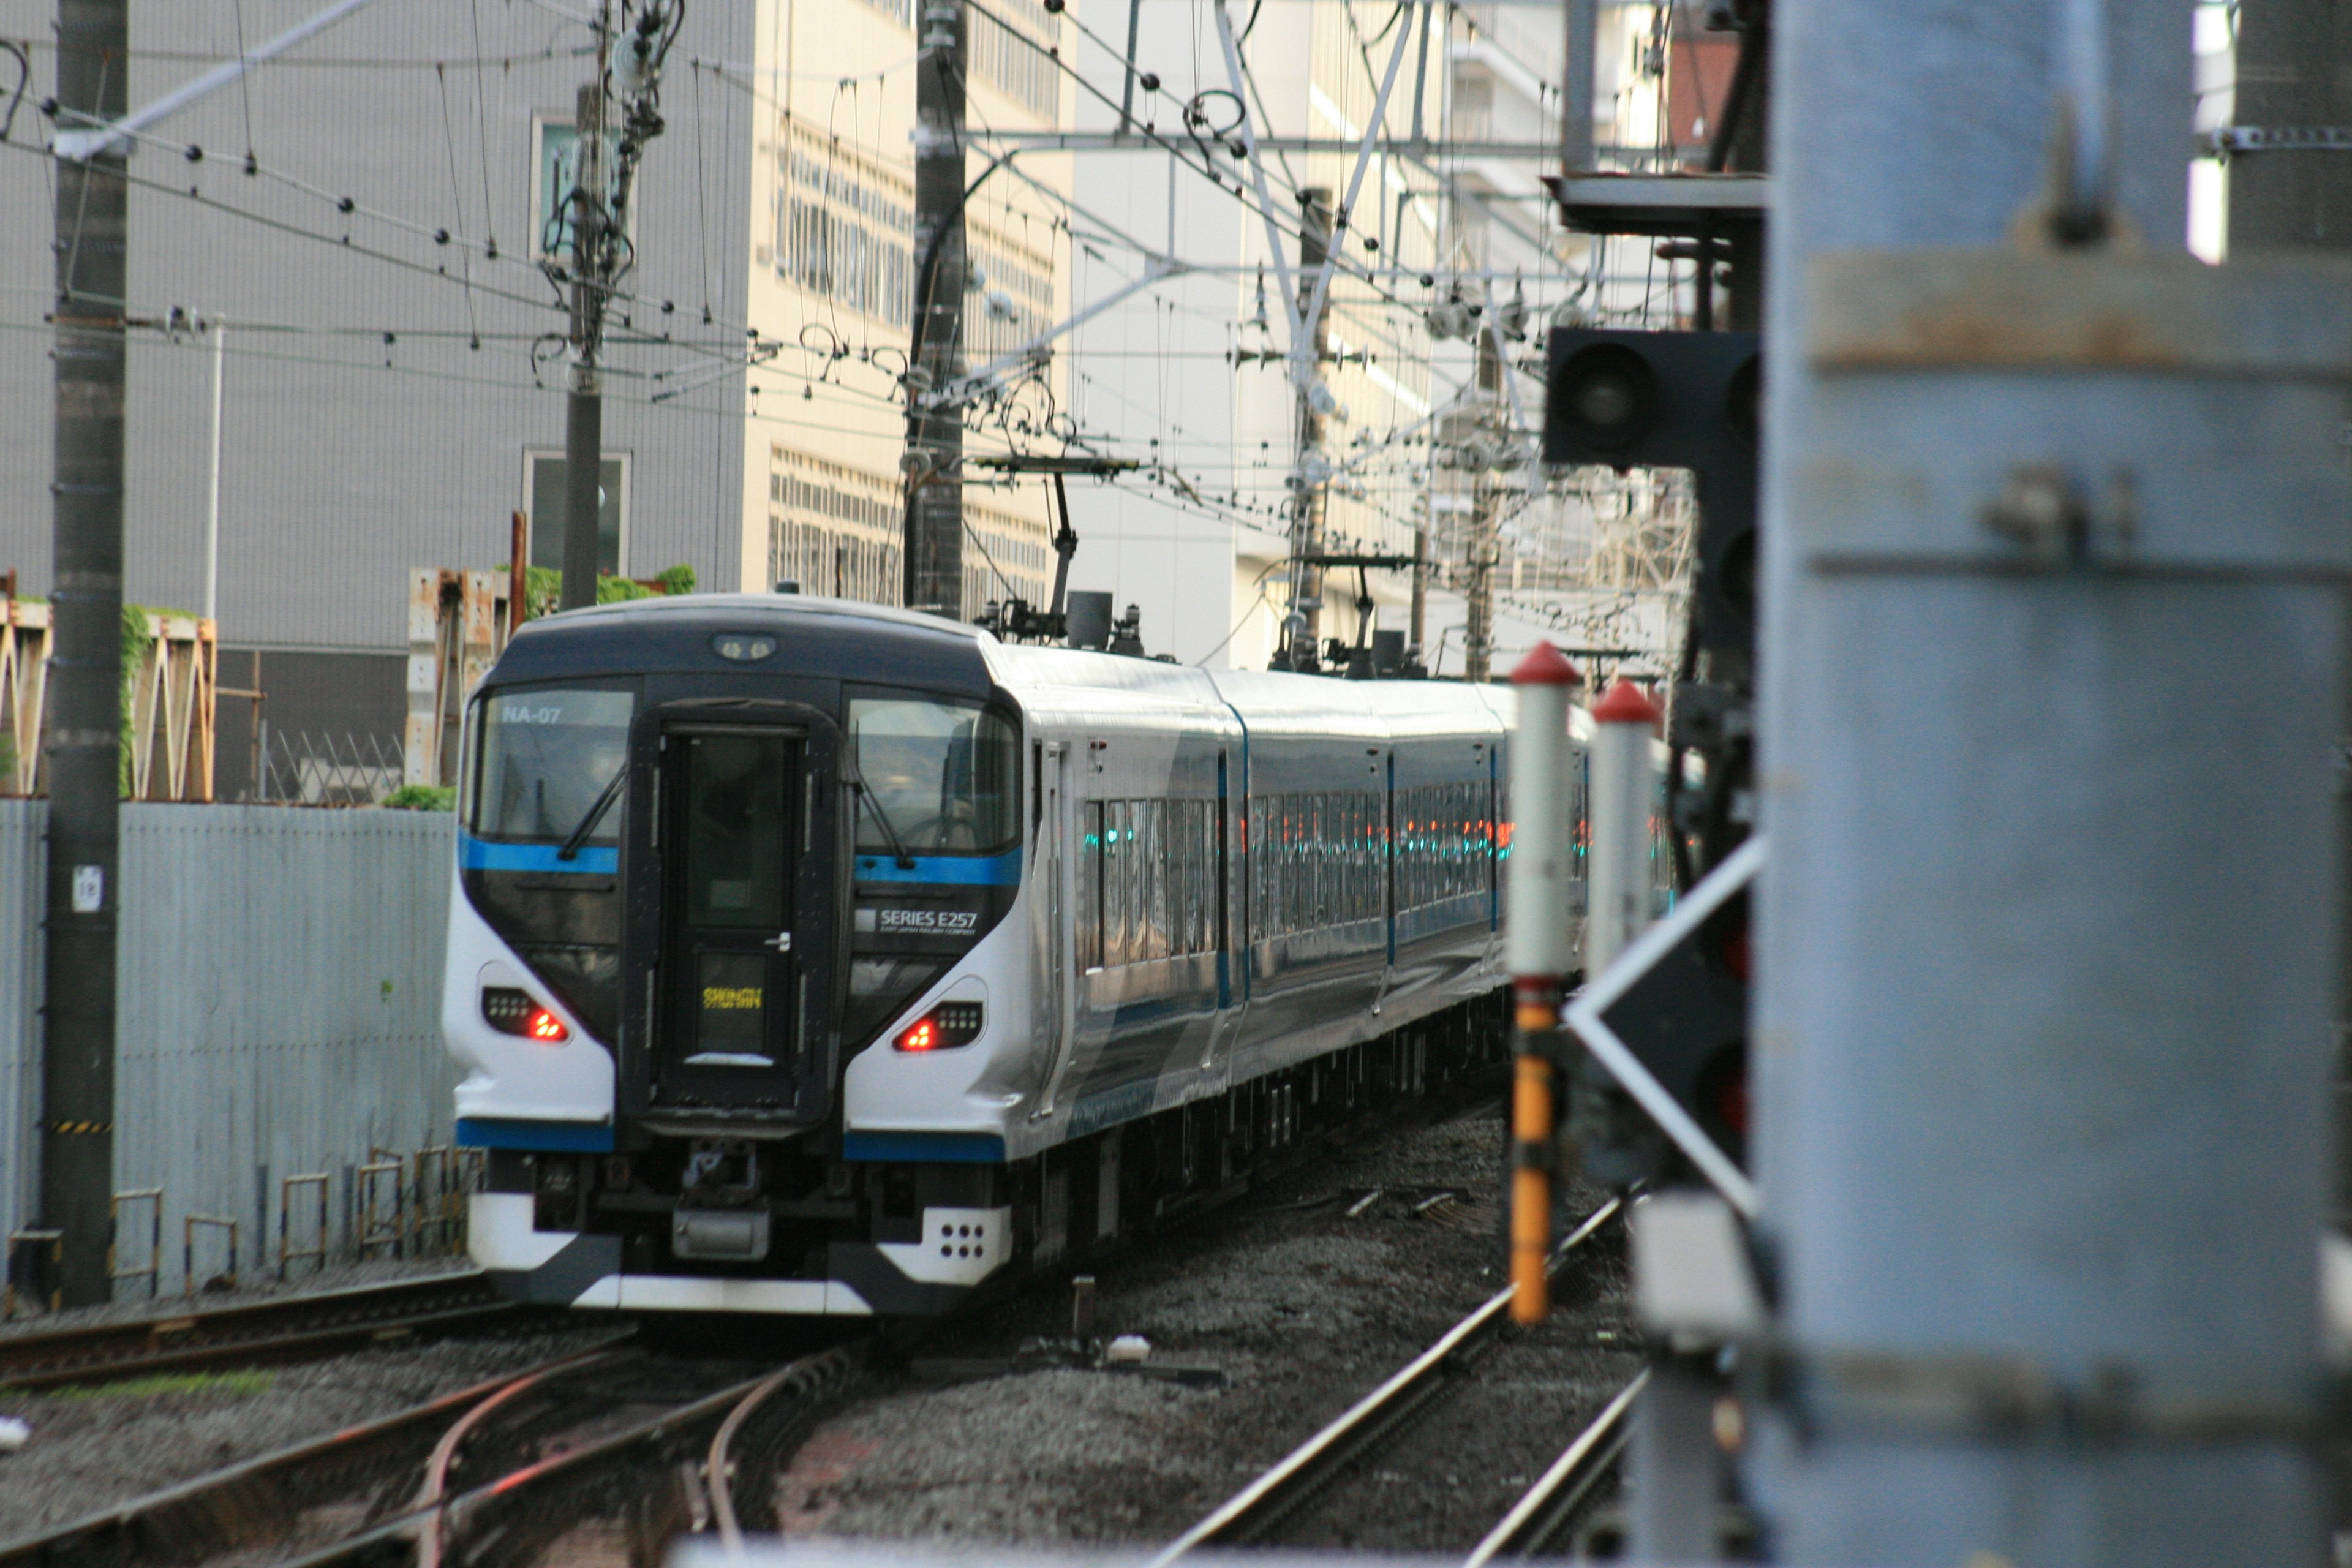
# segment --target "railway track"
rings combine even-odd
[[[1246,1546],[1267,1541],[1296,1511],[1428,1410],[1506,1323],[1513,1288],[1507,1287],[1462,1320],[1415,1359],[1194,1525],[1156,1558],[1150,1568],[1164,1568],[1198,1546]],[[1625,1200],[1613,1197],[1581,1222],[1554,1251],[1551,1266],[1555,1275],[1580,1248],[1622,1212]]]
[[[1650,1377],[1646,1369],[1629,1382],[1564,1450],[1465,1560],[1464,1568],[1486,1568],[1491,1562],[1523,1560],[1545,1552],[1577,1516],[1615,1467],[1630,1437],[1630,1410]]]
[[[658,1360],[620,1342],[591,1348],[134,1500],[0,1548],[0,1568],[270,1563],[311,1565],[516,1565],[583,1556],[651,1563],[672,1536],[717,1526],[730,1541],[774,1522],[766,1495],[736,1498],[736,1475],[770,1475],[862,1363],[862,1338],[751,1377],[737,1366]]]
[[[482,1273],[470,1271],[277,1298],[139,1321],[81,1325],[53,1331],[0,1337],[0,1389],[31,1389],[153,1373],[306,1359],[373,1342],[478,1326],[525,1310],[499,1298]]]
[[[657,1388],[658,1376],[612,1389],[595,1413],[567,1424],[539,1424],[527,1443],[476,1459],[473,1431],[445,1447],[460,1463],[428,1468],[415,1508],[283,1562],[286,1568],[526,1568],[534,1563],[590,1561],[658,1562],[668,1541],[719,1523],[739,1541],[743,1521],[759,1529],[773,1522],[765,1497],[736,1497],[735,1474],[771,1474],[775,1455],[795,1445],[861,1368],[867,1342],[862,1337],[795,1360],[784,1368],[710,1386],[711,1370],[680,1363],[647,1367],[698,1387]]]

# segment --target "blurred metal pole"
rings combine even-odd
[[[2057,7],[2043,0],[1793,0],[1777,8],[1764,549],[1759,806],[1774,850],[1757,899],[1756,1140],[1779,1310],[1772,1384],[1750,1478],[1779,1560],[1825,1564],[2313,1564],[2321,1561],[2315,1237],[2322,1216],[2333,934],[2332,769],[2351,541],[2338,442],[2352,344],[2346,278],[2302,265],[2202,268],[2183,257],[2186,0],[2116,2],[2098,20],[2099,69],[2062,71]],[[2074,157],[2086,115],[2111,130],[2112,159],[2091,179]]]
[[[2352,7],[2331,0],[2242,0],[2238,11],[2233,123],[2242,127],[2352,126]],[[2352,248],[2352,158],[2340,149],[2304,148],[2233,155],[2227,166],[2227,250],[2232,258],[2302,249],[2342,253]],[[2352,1219],[2352,922],[2347,922],[2337,963],[2336,1173],[2331,1205],[2339,1226]],[[2338,800],[2339,867],[2352,878],[2352,789]],[[2339,728],[2352,746],[2352,721]],[[2343,895],[2352,904],[2352,886]]]
[[[126,144],[110,143],[84,163],[60,157],[55,164],[55,384],[51,649],[45,747],[49,797],[42,1037],[41,1207],[44,1226],[63,1232],[63,1303],[79,1307],[108,1301],[115,1079],[115,1001],[122,681],[123,470],[125,447],[127,227]],[[127,110],[129,64],[128,0],[58,0],[57,118],[65,128],[119,120]]]
[[[1564,172],[1576,173],[1591,169],[1594,154],[1593,121],[1598,0],[1567,0],[1562,103],[1562,164]]]

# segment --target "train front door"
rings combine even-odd
[[[650,1110],[783,1121],[824,1113],[822,1026],[811,1016],[810,978],[823,973],[825,920],[814,893],[807,816],[814,804],[805,764],[806,733],[796,729],[699,723],[666,725],[661,739],[658,838],[663,869],[661,934]]]

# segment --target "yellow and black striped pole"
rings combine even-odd
[[[1581,679],[1572,665],[1549,643],[1539,643],[1513,671],[1518,710],[1510,769],[1513,821],[1508,862],[1507,953],[1514,986],[1514,1058],[1510,1237],[1512,1317],[1522,1324],[1538,1321],[1549,1310],[1548,1258],[1552,1244],[1552,1170],[1557,1107],[1555,1058],[1563,981],[1574,958],[1570,916],[1571,765],[1569,719],[1571,693]]]

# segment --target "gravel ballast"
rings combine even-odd
[[[1097,1332],[1149,1337],[1154,1363],[1222,1370],[1230,1385],[1208,1390],[1102,1372],[1046,1371],[929,1388],[907,1379],[825,1424],[801,1450],[777,1487],[778,1515],[787,1537],[861,1538],[950,1545],[1156,1545],[1170,1541],[1414,1356],[1497,1289],[1496,1186],[1502,1140],[1499,1106],[1458,1121],[1383,1132],[1312,1163],[1236,1206],[1152,1240],[1099,1271]],[[1281,1544],[1450,1552],[1473,1544],[1640,1364],[1622,1312],[1622,1252],[1612,1228],[1568,1270],[1559,1312],[1532,1331],[1511,1331],[1414,1426],[1285,1523]],[[1024,1338],[1069,1332],[1067,1297],[1041,1288],[962,1324],[920,1352],[945,1357],[1010,1356]],[[1596,1207],[1603,1194],[1579,1192],[1570,1210]],[[1347,1211],[1376,1187],[1382,1194],[1353,1217]]]
[[[613,1334],[624,1325],[613,1321],[583,1320],[553,1328],[375,1348],[304,1365],[157,1375],[120,1384],[37,1392],[0,1391],[0,1414],[24,1419],[33,1430],[22,1450],[0,1455],[0,1542],[13,1541],[195,1476],[367,1421],[562,1355]]]

